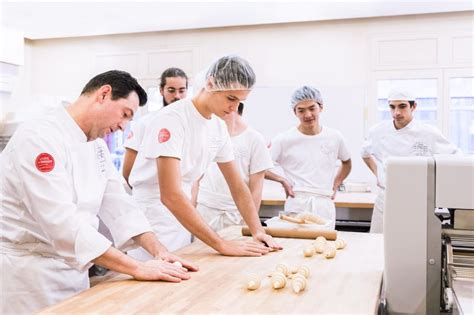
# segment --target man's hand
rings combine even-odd
[[[275,250],[279,250],[283,249],[283,247],[275,242],[271,235],[269,235],[264,232],[258,232],[253,236],[255,240],[264,244],[269,248]]]
[[[139,262],[134,270],[131,275],[138,280],[162,280],[172,282],[178,282],[191,278],[184,268],[177,266],[165,261],[161,260],[150,260],[145,262]]]
[[[160,259],[164,261],[171,263],[176,262],[180,262],[182,266],[188,270],[189,271],[198,271],[199,268],[194,264],[188,261],[177,256],[166,251],[167,252],[162,252],[157,256],[154,257]]]

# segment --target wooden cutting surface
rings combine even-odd
[[[335,206],[338,207],[356,208],[365,209],[373,209],[375,200],[377,195],[373,193],[363,193],[349,192],[351,193],[337,192],[335,199]],[[266,195],[262,200],[261,205],[268,206],[283,206],[285,202],[285,198],[284,195]]]
[[[138,314],[143,313],[186,314],[243,314],[250,313],[269,314],[273,313],[286,314],[332,314],[336,313],[357,314],[376,314],[383,269],[383,246],[382,235],[376,234],[345,232],[338,232],[338,236],[347,240],[347,248],[337,251],[337,256],[333,259],[324,259],[321,254],[308,258],[303,257],[302,249],[313,240],[281,238],[277,240],[284,246],[284,250],[271,253],[262,257],[226,257],[220,255],[199,241],[177,252],[181,256],[191,260],[199,265],[200,271],[192,273],[192,279],[179,283],[153,282],[135,281],[124,275],[119,275],[61,303],[46,308],[39,314]],[[293,293],[289,285],[281,290],[272,290],[268,276],[277,264],[283,262],[293,266],[308,265],[311,271],[306,290],[298,294]],[[252,273],[258,273],[263,279],[261,286],[257,291],[247,291],[245,278]],[[247,239],[240,234],[240,227],[231,227],[219,233],[227,239]]]

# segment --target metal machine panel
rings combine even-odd
[[[471,156],[448,155],[436,155],[436,207],[444,208],[467,209],[474,209],[474,194],[472,190],[474,179],[474,160]]]
[[[427,241],[433,237],[441,239],[441,224],[434,214],[434,195],[435,191],[434,164],[433,158],[427,157],[411,157],[409,158],[393,158],[387,161],[387,175],[384,220],[384,247],[385,253],[384,284],[388,310],[390,314],[439,314],[440,292],[439,276],[441,271],[441,245],[439,240],[434,246]]]

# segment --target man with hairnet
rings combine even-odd
[[[320,115],[324,108],[321,93],[316,88],[309,86],[303,86],[295,91],[291,98],[292,110],[300,122],[298,126],[294,127],[280,134],[272,140],[270,148],[273,161],[276,166],[280,166],[284,173],[283,177],[271,171],[266,172],[265,178],[279,182],[283,185],[287,196],[285,204],[285,211],[298,212],[309,212],[317,215],[328,221],[327,228],[335,228],[335,205],[333,200],[339,186],[351,171],[351,162],[350,155],[343,138],[340,132],[322,125],[320,121]],[[342,164],[338,169],[336,163],[339,159]]]
[[[383,233],[383,218],[385,195],[385,163],[389,157],[418,156],[431,156],[435,154],[461,154],[460,150],[446,139],[437,128],[430,125],[419,122],[414,119],[413,113],[416,109],[417,105],[415,98],[409,91],[397,88],[390,91],[388,97],[388,103],[393,120],[382,121],[374,126],[369,130],[361,151],[361,156],[366,164],[376,177],[379,190],[375,203],[372,215],[370,233]]]
[[[159,240],[170,249],[177,249],[190,243],[192,234],[223,255],[238,256],[259,256],[267,253],[272,248],[277,249],[281,248],[262,228],[249,189],[241,178],[235,162],[230,138],[222,118],[237,110],[238,104],[246,99],[255,82],[255,75],[249,64],[238,56],[225,56],[216,61],[209,69],[205,77],[205,84],[194,98],[177,101],[175,106],[169,106],[161,110],[150,123],[130,175],[130,183],[133,188],[133,195],[144,207],[148,218]],[[227,241],[218,236],[205,222],[196,210],[191,201],[191,190],[193,183],[202,176],[212,162],[217,162],[231,191],[238,208],[251,231],[254,241],[246,242]]]

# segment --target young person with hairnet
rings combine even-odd
[[[413,113],[416,109],[417,105],[415,98],[410,92],[402,89],[395,89],[389,92],[388,99],[388,103],[392,116],[393,120],[382,121],[368,130],[368,135],[363,145],[361,152],[363,160],[376,177],[379,190],[375,203],[372,215],[370,232],[375,233],[383,233],[383,218],[385,195],[385,163],[389,157],[418,156],[431,156],[435,154],[460,154],[459,149],[445,138],[438,129],[430,125],[419,122],[413,118]]]
[[[272,140],[270,149],[273,162],[283,170],[284,176],[279,175],[271,171],[267,171],[265,178],[279,182],[283,185],[288,198],[285,203],[285,211],[300,212],[310,212],[332,222],[330,228],[335,228],[335,205],[333,200],[339,186],[351,171],[351,159],[344,140],[340,132],[322,125],[320,121],[320,115],[324,107],[322,96],[316,88],[309,86],[303,86],[295,91],[291,98],[291,105],[294,113],[300,122],[298,126],[292,128],[280,134]],[[342,163],[336,173],[336,163],[339,159]]]
[[[240,102],[237,113],[233,112],[223,117],[232,142],[235,159],[240,173],[246,184],[249,187],[257,213],[261,202],[265,170],[273,168],[273,164],[263,136],[244,122],[241,116],[244,108],[244,104]],[[231,225],[240,225],[244,224],[242,217],[233,199],[228,186],[216,163],[213,163],[208,169],[199,184],[199,192],[197,195],[197,209],[212,229],[217,231]]]
[[[188,89],[188,78],[185,72],[178,68],[167,68],[161,75],[160,80],[160,93],[163,99],[163,106],[165,107],[170,104],[179,100],[186,98]],[[150,113],[135,123],[128,135],[127,139],[124,144],[125,149],[126,149],[124,157],[122,173],[128,184],[128,182],[131,170],[135,161],[138,149],[143,140],[147,122],[153,119],[155,113]]]
[[[154,120],[150,122],[146,137],[141,146],[130,177],[134,197],[145,207],[146,214],[159,238],[169,249],[177,249],[190,243],[192,234],[223,255],[238,256],[258,256],[266,253],[272,248],[282,248],[262,229],[249,189],[241,178],[234,160],[231,141],[222,118],[237,110],[238,104],[246,99],[255,82],[255,75],[249,64],[244,60],[236,56],[224,56],[214,63],[207,72],[204,86],[195,97],[178,101],[174,106],[169,106],[159,111]],[[255,241],[245,242],[230,241],[222,239],[206,224],[191,202],[191,190],[193,183],[202,176],[212,162],[217,162],[238,207],[253,236]]]
[[[88,268],[94,263],[115,271],[128,274],[139,280],[163,280],[177,282],[190,277],[185,270],[170,263],[181,259],[169,253],[152,232],[149,223],[132,197],[125,192],[118,173],[114,167],[105,142],[99,138],[119,129],[123,130],[138,108],[146,103],[147,95],[134,78],[125,72],[113,70],[98,75],[87,83],[78,99],[66,108],[61,107],[42,118],[25,123],[18,129],[4,150],[0,159],[0,232],[1,278],[0,285],[2,314],[21,314],[37,312],[42,308],[70,297],[89,287]],[[120,252],[138,246],[145,248],[154,259],[144,262],[135,260]],[[116,248],[112,247],[112,243],[98,232],[99,216],[111,232]],[[182,260],[184,266],[193,271],[197,268]]]

